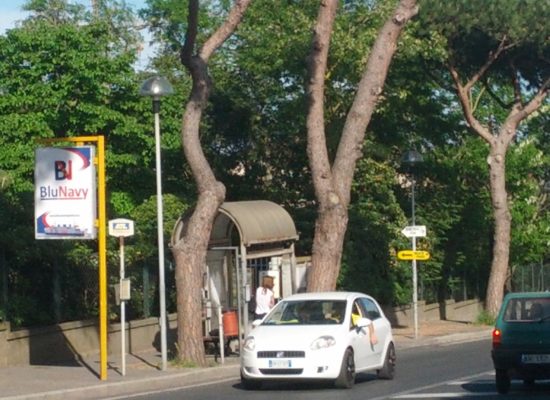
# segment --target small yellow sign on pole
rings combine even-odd
[[[403,251],[399,251],[397,255],[398,259],[403,260],[427,260],[431,257],[430,256],[429,252],[425,251],[411,250],[401,250]]]

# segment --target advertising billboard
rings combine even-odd
[[[80,146],[76,147],[48,147],[35,149],[35,239],[95,239],[97,235],[96,220],[97,216],[96,195],[96,170],[94,162],[95,152],[95,146]]]

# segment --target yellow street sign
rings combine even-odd
[[[398,252],[397,257],[401,260],[427,260],[431,257],[430,256],[429,252],[425,251],[424,251],[403,250]]]

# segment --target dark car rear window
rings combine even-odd
[[[550,315],[550,298],[543,298],[524,297],[520,298],[514,298],[510,299],[506,306],[503,317],[503,320],[507,322],[514,321],[526,322],[535,321],[539,321],[544,318],[548,318]]]

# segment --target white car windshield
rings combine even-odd
[[[314,325],[337,324],[342,324],[344,320],[346,305],[346,300],[315,300],[310,299],[306,300],[282,301],[274,308],[262,323],[262,325]]]

